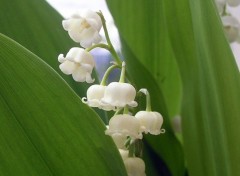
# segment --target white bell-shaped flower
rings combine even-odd
[[[92,55],[88,52],[81,48],[75,47],[73,49],[72,47],[68,53],[67,54],[65,58],[63,54],[60,54],[58,57],[58,61],[61,63],[59,67],[63,73],[67,74],[68,75],[72,74],[73,79],[78,82],[85,82],[90,83],[94,82],[94,79],[91,78],[91,74],[93,69],[95,65],[95,62]]]
[[[140,111],[134,116],[138,119],[139,119],[142,132],[147,133],[145,134],[149,133],[155,135],[157,135],[161,133],[161,129],[163,122],[163,118],[161,114],[157,112],[149,111],[151,112],[145,111]]]
[[[146,176],[145,169],[145,165],[144,161],[140,158],[136,157],[130,157],[124,160],[124,164],[128,174],[128,176]]]
[[[79,15],[78,14],[74,14],[71,18],[64,20],[63,20],[62,24],[64,29],[67,31],[68,31],[69,35],[75,42],[79,42],[81,46],[86,48],[91,46],[94,43],[99,43],[101,39],[99,32],[102,26],[101,20],[98,14],[95,12],[89,10]]]
[[[225,31],[226,34],[229,42],[233,42],[237,40],[239,34],[240,28],[240,24],[236,18],[232,16],[223,16],[221,17],[222,21]]]
[[[120,115],[116,115],[111,118],[109,122],[109,127],[105,132],[106,135],[114,136],[116,134],[121,134],[124,136],[128,136],[134,139],[139,138],[137,139],[142,139],[142,135],[140,131],[140,124],[138,119],[133,116],[127,114],[124,114]]]
[[[129,152],[128,150],[119,149],[119,152],[123,160],[123,161],[128,158]]]
[[[227,0],[228,5],[232,7],[236,7],[236,6],[240,5],[240,0]]]
[[[118,149],[126,149],[125,145],[126,139],[127,141],[127,136],[122,134],[123,133],[115,133],[111,135],[112,138]]]
[[[97,108],[102,109],[108,111],[115,109],[114,108],[114,107],[107,104],[103,104],[101,101],[102,97],[103,98],[106,87],[107,86],[99,85],[93,85],[89,87],[87,91],[87,99],[86,97],[82,98],[82,100],[83,102],[88,104],[91,107],[99,107]]]
[[[119,107],[124,107],[127,105],[134,107],[138,106],[136,101],[134,101],[136,95],[136,91],[134,87],[130,84],[126,83],[115,82],[111,82],[107,87],[105,91],[104,96],[102,100],[103,103],[108,104],[112,106]]]

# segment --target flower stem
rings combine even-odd
[[[113,56],[118,65],[121,65],[122,62],[115,50],[113,46],[109,37],[108,31],[106,26],[106,22],[104,17],[101,11],[100,11],[96,13],[100,16],[102,23],[105,35],[108,45],[108,49],[109,51]]]
[[[101,43],[100,43],[98,44],[97,44],[85,49],[85,51],[89,52],[90,51],[96,48],[104,48],[108,50],[109,50],[109,46],[105,44]]]
[[[119,114],[122,110],[122,108],[118,109],[114,114],[114,116]]]
[[[128,149],[129,151],[128,157],[135,157],[135,140],[131,140],[130,144]]]
[[[118,68],[116,67],[120,67],[117,65],[113,65],[109,67],[106,71],[104,75],[100,84],[101,85],[106,86],[106,82],[109,76],[109,75],[113,69]]]
[[[140,89],[139,92],[141,92],[145,94],[146,96],[146,111],[149,112],[151,111],[151,100],[150,95],[148,91],[149,90],[142,88],[144,89]]]
[[[126,82],[125,81],[125,65],[126,65],[124,61],[122,62],[122,66],[120,78],[119,82],[122,83]]]
[[[128,136],[124,144],[124,145],[128,150],[131,143],[131,138],[129,137]]]
[[[129,113],[128,108],[126,105],[124,108],[123,114],[128,114]]]

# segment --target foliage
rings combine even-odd
[[[152,109],[163,113],[165,134],[157,137],[146,137],[144,156],[147,166],[146,170],[148,175],[172,175],[177,176],[188,175],[238,175],[240,171],[238,164],[240,160],[240,143],[238,139],[240,119],[240,82],[238,69],[221,25],[220,19],[213,0],[174,0],[170,1],[152,0],[151,2],[142,0],[129,0],[114,1],[106,0],[120,33],[122,44],[123,55],[126,61],[129,78],[138,89],[143,87],[148,89],[152,98]],[[13,4],[6,0],[0,0],[0,49],[0,120],[2,125],[0,132],[0,175],[127,175],[115,145],[110,138],[104,134],[106,115],[100,111],[96,113],[80,101],[89,85],[75,83],[71,77],[62,74],[58,67],[57,54],[65,53],[74,45],[61,27],[62,17],[44,1],[16,0]],[[178,142],[171,125],[172,117],[179,114],[182,118],[183,143]],[[140,103],[139,109],[143,108]]]

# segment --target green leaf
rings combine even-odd
[[[81,102],[81,100],[71,89],[66,83],[53,69],[43,62],[36,56],[15,42],[0,34],[0,121],[1,125],[0,132],[0,175],[14,176],[39,175],[45,176],[56,175],[60,176],[87,175],[97,175],[101,176],[106,175],[126,175],[122,161],[118,152],[114,144],[110,138],[104,134],[105,126],[94,111]]]
[[[183,132],[185,152],[190,175],[198,176],[209,175],[213,176],[226,175],[239,175],[240,171],[239,162],[240,164],[240,143],[239,136],[240,130],[239,126],[240,122],[240,79],[238,70],[228,43],[224,35],[220,20],[213,1],[205,0],[184,0],[180,1],[176,0],[174,1],[164,1],[171,41],[179,66],[183,82],[183,104],[182,108],[183,128]]]
[[[114,1],[108,0],[108,5],[111,12],[114,18],[120,34],[122,38],[123,38],[139,61],[145,66],[155,79],[158,85],[162,88],[163,95],[169,112],[170,118],[179,114],[180,107],[181,89],[181,82],[178,69],[173,51],[172,50],[167,33],[166,23],[165,16],[163,9],[163,1],[159,0],[154,0],[150,3],[145,0],[130,0]]]

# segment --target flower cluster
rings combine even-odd
[[[140,111],[133,115],[129,112],[129,108],[135,108],[138,104],[135,100],[137,92],[134,86],[130,83],[126,82],[126,65],[124,61],[121,61],[111,43],[106,26],[104,17],[101,12],[96,12],[88,11],[80,15],[76,14],[67,20],[63,20],[63,28],[68,32],[70,37],[76,42],[80,43],[81,47],[77,47],[71,48],[64,58],[63,54],[58,55],[58,61],[61,63],[59,67],[64,74],[71,75],[75,81],[82,82],[93,83],[94,81],[91,74],[95,66],[95,62],[93,57],[90,52],[93,48],[100,47],[106,49],[114,56],[115,63],[107,69],[100,84],[95,84],[90,86],[87,91],[86,96],[82,98],[82,102],[91,107],[98,108],[107,111],[115,111],[115,115],[109,120],[105,134],[111,136],[117,147],[121,155],[129,176],[145,176],[145,163],[141,158],[142,148],[137,147],[142,143],[143,134],[159,135],[160,133],[164,133],[164,129],[161,129],[163,122],[163,118],[161,114],[151,110],[151,104],[150,95],[147,89],[140,89],[138,93],[144,93],[146,96],[146,111]],[[121,69],[121,73],[119,82],[112,82],[107,85],[107,80],[113,69]],[[99,31],[103,27],[106,36],[107,44],[103,43],[99,43],[100,39]]]
[[[232,15],[227,11],[228,7],[234,7],[234,8],[240,5],[240,0],[215,0],[216,2],[217,7],[219,12],[221,16],[222,21],[227,38],[230,43],[235,42],[236,42],[240,43],[240,23],[237,18]]]

